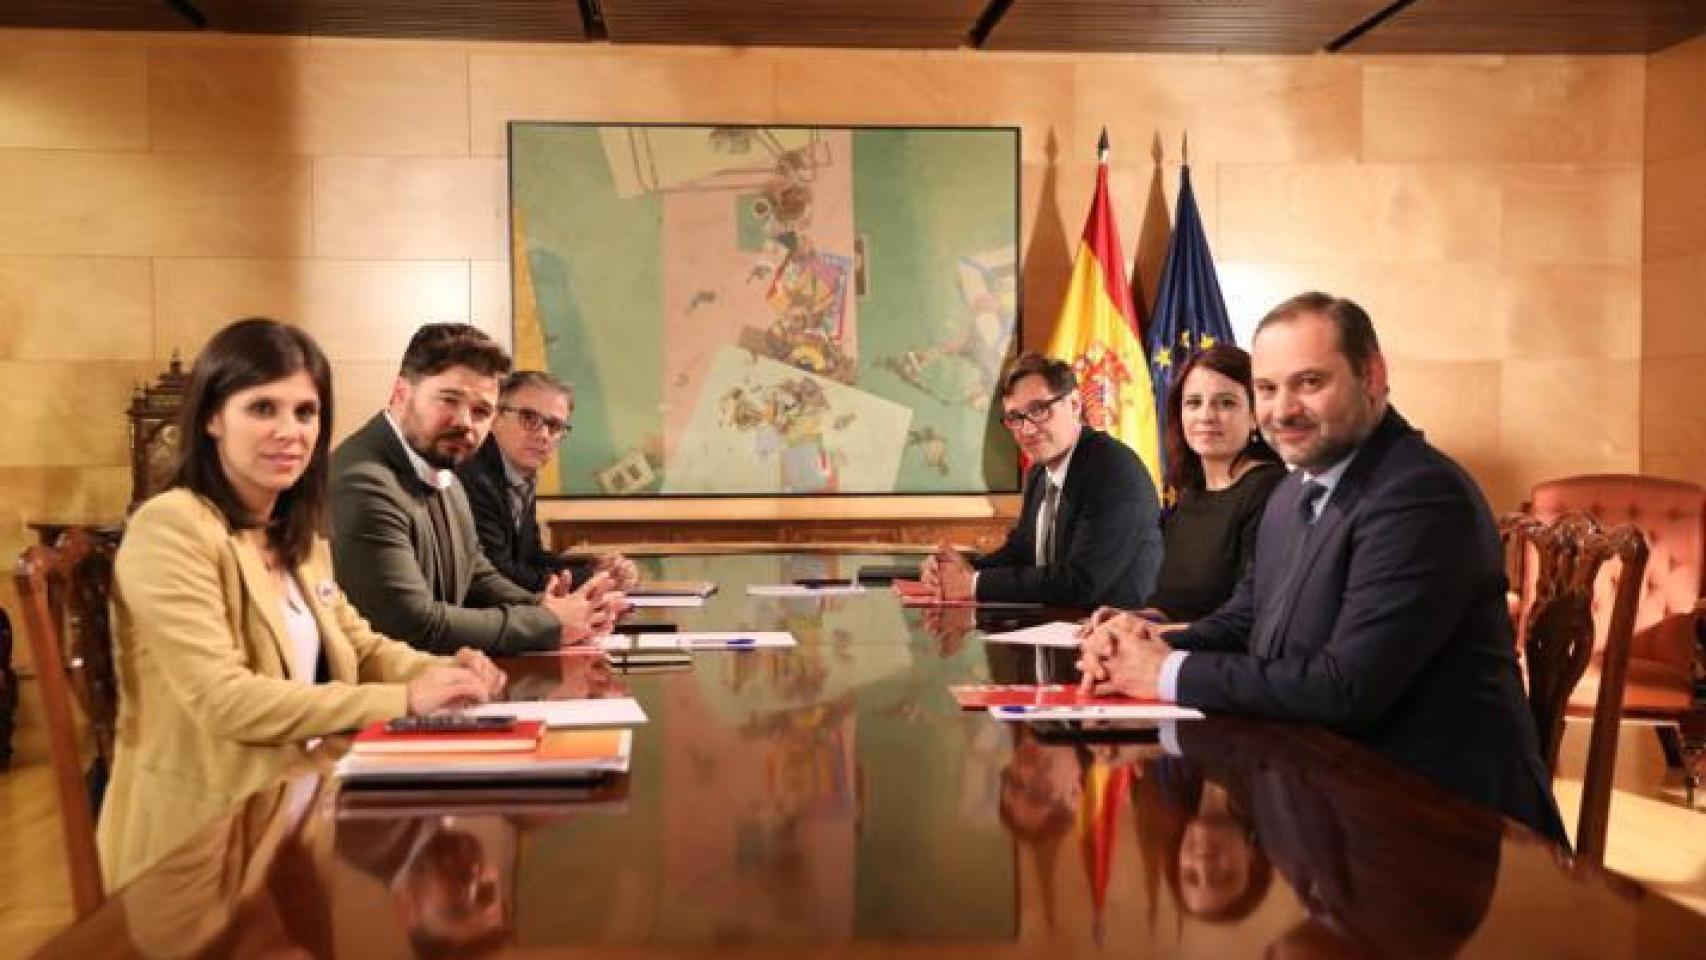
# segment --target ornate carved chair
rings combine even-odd
[[[1631,524],[1643,533],[1651,554],[1639,588],[1623,714],[1626,719],[1654,724],[1670,765],[1683,771],[1689,806],[1693,805],[1702,745],[1698,736],[1684,737],[1684,729],[1698,729],[1703,707],[1695,698],[1695,682],[1701,675],[1701,630],[1706,608],[1706,491],[1694,483],[1635,475],[1585,475],[1542,482],[1533,489],[1529,513],[1543,522],[1573,511],[1589,514],[1603,524]],[[1596,581],[1591,607],[1596,614],[1596,652],[1603,647],[1610,620],[1605,615],[1620,584],[1620,571],[1607,567]],[[1600,671],[1597,654],[1569,704],[1572,715],[1587,716],[1596,702]],[[1525,561],[1521,577],[1523,605],[1532,597],[1536,565]]]
[[[1535,561],[1534,586],[1521,623],[1530,702],[1547,768],[1556,776],[1560,742],[1572,698],[1596,653],[1596,633],[1604,639],[1597,654],[1600,670],[1576,837],[1577,859],[1596,866],[1603,863],[1619,730],[1639,591],[1648,562],[1648,547],[1641,532],[1628,523],[1605,531],[1591,515],[1571,512],[1548,522],[1529,515],[1515,515],[1502,522],[1505,534],[1530,548]],[[1611,559],[1619,560],[1616,592],[1606,617],[1595,618],[1594,597],[1602,567]],[[1604,620],[1603,634],[1596,629],[1596,620]]]
[[[39,684],[59,800],[74,903],[79,919],[94,911],[103,901],[101,874],[94,839],[94,823],[99,804],[98,792],[111,765],[117,710],[117,686],[112,657],[108,602],[111,586],[114,543],[76,527],[63,535],[57,547],[35,545],[25,550],[14,572]],[[74,698],[87,719],[95,749],[94,765],[86,777],[79,748],[80,730],[71,705]]]
[[[127,413],[130,428],[132,483],[132,495],[127,514],[133,512],[144,501],[165,488],[176,465],[178,446],[178,419],[189,380],[180,360],[174,353],[166,370],[150,386],[137,386]]]

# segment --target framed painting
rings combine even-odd
[[[1019,344],[1019,131],[1015,128],[827,127],[517,122],[510,125],[511,268],[517,367],[549,370],[575,389],[573,430],[539,492],[571,497],[916,495],[1013,492],[1018,485],[1017,450],[998,422],[997,378]]]

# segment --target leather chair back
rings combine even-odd
[[[1695,653],[1696,608],[1706,583],[1706,489],[1689,482],[1637,475],[1610,474],[1569,477],[1542,482],[1533,489],[1529,511],[1538,521],[1550,521],[1569,513],[1586,513],[1605,525],[1630,524],[1642,532],[1650,556],[1639,589],[1631,648],[1631,692],[1625,715],[1670,717],[1688,710]],[[1604,650],[1610,620],[1609,611],[1623,575],[1618,565],[1610,564],[1599,572],[1589,610],[1595,615],[1595,652]],[[1531,605],[1538,569],[1532,545],[1522,564],[1522,607]],[[1577,692],[1575,706],[1580,713],[1592,708],[1597,692],[1597,670],[1592,670]],[[1518,616],[1519,632],[1529,618]]]

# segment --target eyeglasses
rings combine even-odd
[[[1034,402],[1026,408],[1004,412],[999,419],[1006,428],[1016,432],[1024,424],[1040,427],[1051,417],[1053,405],[1070,395],[1071,391],[1065,391],[1047,399]]]
[[[552,440],[560,439],[572,430],[572,425],[564,420],[544,415],[530,408],[500,405],[499,410],[516,416],[524,430],[531,432],[543,431]]]

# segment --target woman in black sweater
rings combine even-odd
[[[1165,552],[1157,586],[1145,613],[1167,622],[1189,622],[1212,612],[1229,598],[1253,557],[1258,526],[1267,498],[1286,472],[1262,437],[1255,423],[1250,356],[1234,345],[1217,344],[1192,356],[1178,373],[1169,392],[1165,443],[1168,457],[1167,487],[1177,492],[1177,503],[1162,521]]]

